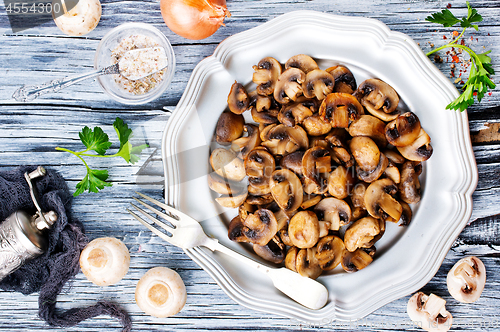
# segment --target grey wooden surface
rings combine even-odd
[[[192,70],[198,62],[212,53],[219,42],[230,35],[246,30],[292,10],[307,9],[344,15],[369,17],[381,20],[393,30],[409,34],[425,52],[444,43],[443,36],[450,37],[450,30],[424,21],[427,14],[443,9],[449,3],[456,14],[466,14],[465,0],[302,0],[298,1],[282,0],[227,0],[232,16],[219,31],[207,39],[195,42],[176,36],[164,24],[160,14],[158,1],[136,1],[102,0],[103,16],[97,28],[87,36],[79,38],[64,36],[52,22],[15,34],[11,31],[4,7],[0,4],[0,170],[6,170],[22,164],[44,165],[60,172],[66,178],[70,189],[81,179],[84,169],[75,157],[53,150],[57,146],[79,149],[78,133],[83,126],[99,126],[111,134],[114,117],[120,116],[135,129],[139,140],[150,144],[137,165],[129,166],[118,160],[91,160],[93,167],[110,167],[110,179],[116,184],[96,195],[84,194],[74,199],[72,215],[84,223],[88,237],[114,236],[122,239],[129,248],[132,258],[129,273],[119,284],[101,288],[88,282],[80,272],[57,299],[60,310],[94,303],[96,299],[108,299],[121,304],[132,315],[134,331],[207,331],[262,330],[314,331],[316,327],[304,326],[289,319],[251,310],[236,304],[194,263],[178,248],[165,244],[138,225],[124,210],[136,190],[160,199],[164,188],[160,149],[161,135],[169,116],[182,94]],[[498,88],[479,104],[469,108],[470,129],[474,139],[474,149],[479,171],[479,183],[473,196],[474,208],[470,222],[452,247],[437,274],[422,290],[442,296],[448,301],[447,308],[455,317],[454,330],[477,331],[500,331],[500,302],[499,250],[500,242],[500,142],[493,129],[500,121],[500,94]],[[177,59],[177,69],[172,85],[161,98],[146,105],[130,107],[113,102],[101,90],[96,82],[89,81],[23,105],[10,98],[18,85],[42,83],[48,80],[85,72],[92,68],[94,51],[103,35],[118,24],[134,21],[150,23],[159,28],[171,40]],[[148,269],[161,265],[177,270],[187,285],[188,298],[186,306],[177,316],[164,319],[152,318],[142,313],[135,303],[134,292],[137,281]],[[488,273],[486,288],[480,300],[473,304],[461,304],[452,299],[446,289],[446,273],[459,258],[470,254],[478,255],[485,263]],[[16,293],[0,292],[0,331],[21,330],[40,331],[63,330],[49,327],[37,315],[37,294],[25,296]],[[391,331],[416,330],[406,315],[406,297],[388,304],[358,322],[332,322],[322,330]],[[500,4],[498,0],[470,0],[484,18],[480,31],[473,33],[472,47],[477,50],[492,49],[493,67],[500,73]],[[83,322],[67,331],[120,331],[118,322],[104,316]],[[445,62],[437,66],[445,75],[450,76],[450,63]],[[493,133],[493,139],[482,139],[482,134]],[[493,76],[494,83],[500,83],[500,74]]]

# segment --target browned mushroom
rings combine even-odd
[[[253,78],[253,82],[258,85],[256,91],[261,95],[271,95],[274,93],[275,85],[278,79],[282,72],[282,68],[280,63],[274,58],[270,57],[266,57],[259,61],[259,63],[255,66],[253,66],[254,71]]]
[[[331,172],[328,178],[328,193],[333,196],[339,199],[344,199],[348,197],[356,181],[353,175],[355,169],[348,169],[343,166],[339,166]]]
[[[237,157],[233,151],[222,148],[218,148],[213,150],[210,157],[210,162],[212,167],[217,174],[225,179],[231,180],[237,182],[241,181],[246,175],[243,160]]]
[[[330,122],[323,119],[321,116],[317,115],[313,115],[304,119],[302,124],[307,133],[312,136],[318,136],[327,134],[331,130],[332,126]]]
[[[357,176],[360,180],[370,183],[376,180],[381,176],[388,165],[388,159],[380,151],[378,147],[371,138],[363,136],[357,136],[352,138],[349,144],[350,150],[357,164],[356,168]]]
[[[399,102],[399,97],[394,89],[390,85],[383,81],[378,79],[367,79],[359,85],[357,89],[353,94],[368,111],[373,115],[384,121],[392,121],[399,115],[399,111],[396,109]]]
[[[316,61],[309,56],[304,54],[300,54],[293,56],[286,61],[285,65],[285,69],[292,68],[297,68],[301,70],[306,74],[311,71],[318,68]]]
[[[272,107],[273,109],[273,101],[272,96],[262,95],[258,94],[257,90],[254,90],[248,94],[249,96],[249,105],[258,112],[264,112],[269,111]]]
[[[407,161],[404,157],[400,155],[398,151],[394,149],[387,149],[382,151],[386,156],[389,160],[391,162],[398,165],[402,164]]]
[[[351,201],[354,207],[358,207],[361,208],[366,209],[364,199],[365,194],[367,187],[368,189],[369,184],[364,182],[358,182],[353,188],[351,197]]]
[[[311,194],[313,195],[308,195],[304,196],[303,201],[302,205],[301,203],[301,208],[305,210],[316,205],[317,204],[321,201],[322,197],[321,195],[317,195]]]
[[[364,199],[365,199],[365,205],[368,212],[371,216],[375,218],[387,220],[389,217],[396,221],[400,219],[402,212],[402,205],[393,197],[397,192],[397,187],[391,179],[379,179],[369,185],[366,191]]]
[[[273,171],[270,182],[271,193],[275,201],[284,212],[291,213],[297,210],[303,202],[303,192],[302,185],[299,178],[292,171],[285,169],[280,170]]]
[[[252,118],[256,123],[263,124],[269,124],[276,123],[278,122],[278,118],[279,112],[277,109],[273,109],[265,111],[258,112],[256,108],[252,108],[251,111]]]
[[[408,226],[410,223],[412,219],[412,212],[411,208],[408,204],[403,201],[400,202],[400,203],[402,207],[402,213],[400,218],[401,224],[400,222],[400,226]]]
[[[220,194],[227,195],[234,195],[235,193],[244,191],[243,186],[239,183],[232,182],[225,179],[215,173],[211,173],[207,176],[209,188],[214,191]]]
[[[291,67],[283,72],[279,77],[276,83],[274,91],[274,97],[276,101],[282,104],[287,104],[290,100],[295,101],[302,93],[302,83],[304,82],[306,75],[302,70],[295,68]]]
[[[230,111],[236,114],[241,114],[248,109],[249,103],[249,98],[246,90],[242,84],[235,82],[232,86],[227,100]]]
[[[303,276],[308,277],[312,279],[316,279],[323,272],[316,258],[316,247],[312,247],[314,248],[302,249],[297,253],[296,264],[296,268],[298,273]]]
[[[329,94],[333,91],[335,82],[333,76],[327,72],[323,70],[319,69],[314,69],[306,74],[305,80],[302,84],[303,93],[305,97],[310,98],[316,97],[318,100],[322,100]]]
[[[351,210],[349,206],[345,201],[332,197],[328,197],[323,199],[314,207],[314,211],[320,221],[327,221],[331,223],[331,230],[337,231],[342,226],[349,224],[351,217]]]
[[[228,208],[235,208],[240,206],[246,199],[248,195],[248,193],[246,190],[242,192],[229,195],[223,195],[215,199],[217,203],[218,203],[222,206]]]
[[[401,171],[401,181],[399,184],[399,190],[400,198],[405,202],[409,204],[413,204],[419,202],[421,198],[421,189],[420,182],[418,177],[422,171],[422,165],[418,162],[408,161],[403,164]]]
[[[272,127],[266,134],[262,143],[262,146],[268,148],[270,152],[274,155],[282,155],[294,152],[302,148],[307,148],[309,143],[308,139],[307,134],[300,126],[289,127],[282,124],[277,125]]]
[[[359,118],[364,113],[363,108],[356,98],[352,95],[344,93],[331,93],[325,98],[320,106],[319,114],[325,121],[329,121],[333,128],[348,128],[350,123],[351,122]]]
[[[251,151],[261,143],[260,134],[258,127],[254,125],[250,124],[246,124],[244,127],[244,131],[247,132],[247,136],[238,138],[232,142],[231,149],[234,151],[238,151],[242,154],[242,158],[246,158],[249,152]]]
[[[398,167],[390,161],[389,161],[388,165],[384,172],[384,174],[387,178],[391,179],[394,183],[399,184],[401,181],[401,175]]]
[[[278,236],[274,236],[266,245],[262,246],[257,244],[253,244],[253,249],[256,254],[262,258],[266,260],[276,264],[280,264],[284,261],[285,257],[285,246]]]
[[[376,219],[370,216],[368,217],[362,218],[352,223],[346,231],[344,237],[344,243],[347,250],[352,252],[359,248],[369,248],[373,246],[375,242],[379,240],[385,231],[385,221],[380,219]]]
[[[360,248],[352,252],[348,251],[349,250],[344,250],[341,261],[341,264],[344,270],[349,273],[356,272],[368,266],[373,260],[372,256],[363,249]]]
[[[349,167],[353,166],[355,161],[354,158],[350,152],[346,143],[347,136],[347,132],[343,129],[339,128],[335,128],[330,131],[330,133],[326,136],[325,140],[329,142],[328,146],[332,151],[332,158],[335,162],[344,166]]]
[[[244,226],[241,220],[240,216],[235,216],[231,221],[228,227],[228,238],[233,241],[240,242],[249,242],[249,239],[244,235],[243,230]]]
[[[300,211],[293,216],[290,220],[288,227],[288,235],[293,245],[299,248],[311,248],[317,244],[319,237],[319,222],[317,217],[315,213],[311,211]]]
[[[430,143],[431,140],[428,134],[421,128],[418,137],[411,144],[403,147],[397,147],[398,151],[400,152],[402,156],[409,160],[416,161],[424,161],[430,158],[433,152],[433,149]]]
[[[330,154],[328,150],[319,146],[315,146],[315,147],[308,149],[304,154],[302,161],[302,172],[304,176],[313,182],[322,190],[326,190],[329,174],[331,170],[331,159]]]
[[[342,65],[336,65],[325,70],[328,72],[334,77],[335,84],[334,87],[334,92],[341,92],[351,94],[356,90],[357,85],[354,76],[350,70],[346,67]]]
[[[317,246],[316,257],[321,268],[326,271],[331,270],[338,266],[340,264],[345,247],[344,243],[340,237],[334,235],[330,235],[321,238],[318,242]]]
[[[224,145],[229,144],[236,139],[242,136],[244,128],[244,119],[242,115],[231,112],[226,111],[221,114],[218,120],[216,127],[215,134],[217,143]]]
[[[300,124],[304,119],[313,115],[313,113],[310,108],[301,103],[296,102],[282,107],[278,114],[278,118],[279,122],[291,127],[295,126],[296,124]]]
[[[264,148],[258,147],[251,151],[250,152],[244,162],[245,169],[248,176],[250,186],[254,186],[261,190],[269,186],[269,182],[271,177],[272,172],[274,172],[275,168],[275,161],[273,156],[266,150]]]
[[[278,227],[276,219],[274,215],[270,210],[261,208],[252,214],[248,214],[247,218],[242,221],[243,227],[241,231],[243,235],[247,238],[249,242],[263,246],[265,246],[276,234],[278,230]]]
[[[297,260],[297,256],[299,252],[300,249],[296,247],[292,246],[288,249],[288,250],[285,257],[285,267],[295,272],[297,272],[297,268],[296,264]]]
[[[421,127],[420,122],[417,116],[412,112],[407,112],[400,115],[394,120],[388,123],[385,128],[385,136],[390,144],[396,147],[401,147],[409,145],[418,137]]]
[[[368,115],[361,115],[359,119],[353,121],[347,130],[351,136],[366,136],[372,138],[377,145],[381,148],[385,147],[387,145],[387,141],[385,133],[386,124],[382,121],[374,116]]]
[[[302,176],[302,162],[304,154],[304,151],[295,151],[283,157],[280,162],[280,166],[283,168],[288,169],[292,171],[296,174],[300,176]]]

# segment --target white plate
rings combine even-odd
[[[317,278],[330,290],[329,301],[325,307],[315,311],[303,307],[273,288],[270,280],[256,271],[242,266],[227,256],[201,248],[186,250],[187,254],[213,277],[223,290],[235,301],[247,307],[300,320],[313,324],[326,324],[334,320],[351,320],[361,318],[388,303],[416,291],[427,283],[438,270],[447,252],[469,219],[472,209],[471,195],[477,185],[477,170],[470,141],[467,114],[445,109],[446,105],[458,96],[458,92],[445,76],[428,60],[419,47],[409,36],[389,30],[382,22],[368,18],[338,16],[310,11],[296,11],[281,16],[260,26],[227,38],[218,46],[213,55],[200,62],[194,70],[184,93],[166,127],[163,139],[163,156],[166,180],[166,202],[201,221],[206,232],[237,251],[258,259],[247,247],[229,240],[227,236],[227,223],[238,212],[234,210],[222,211],[216,204],[208,187],[206,176],[210,170],[209,151],[218,117],[227,105],[227,96],[234,80],[244,84],[251,83],[253,65],[265,56],[272,56],[282,63],[295,54],[306,53],[318,60],[321,68],[336,63],[346,64],[353,72],[358,83],[369,77],[380,78],[394,87],[408,108],[418,115],[424,128],[432,138],[434,154],[425,164],[422,200],[414,210],[414,217],[409,227],[403,228],[390,224],[386,233],[377,245],[376,260],[366,268],[353,274],[337,272]]]

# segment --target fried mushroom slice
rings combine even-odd
[[[349,126],[348,131],[351,136],[366,136],[371,138],[378,146],[382,148],[387,146],[387,141],[385,132],[386,124],[381,120],[373,116],[369,115],[361,115],[359,119],[353,121]]]
[[[210,157],[210,162],[212,167],[217,174],[225,179],[231,180],[237,182],[241,181],[246,175],[243,160],[239,159],[233,151],[222,148],[218,148],[213,150]]]
[[[311,211],[300,211],[293,216],[290,221],[288,227],[288,235],[293,245],[299,248],[312,248],[318,242],[320,229],[318,219],[315,213]]]
[[[471,256],[460,259],[447,274],[447,286],[450,294],[458,301],[464,303],[472,303],[478,300],[484,288],[486,280],[486,270],[482,261],[478,258],[474,256]]]
[[[314,247],[312,248],[302,249],[297,253],[296,264],[296,268],[298,273],[303,276],[308,277],[312,279],[315,279],[321,275],[322,270],[316,258],[316,248]]]
[[[339,166],[331,172],[328,178],[328,193],[334,197],[340,199],[344,199],[348,197],[353,187],[356,180],[353,174],[354,169],[348,169],[343,166]]]
[[[403,147],[397,147],[397,149],[402,156],[409,160],[416,161],[424,161],[429,159],[433,153],[433,149],[430,143],[431,140],[428,134],[421,128],[418,137],[411,144]]]
[[[249,178],[248,178],[250,186],[256,187],[259,189],[263,189],[269,186],[269,182],[271,177],[272,172],[274,172],[275,168],[275,160],[273,156],[266,150],[260,147],[251,150],[244,162],[245,170]]]
[[[299,176],[303,176],[302,170],[303,170],[302,166],[302,162],[305,151],[296,151],[286,155],[281,159],[280,164],[281,167],[292,171]]]
[[[279,112],[277,109],[268,110],[266,111],[258,112],[256,108],[252,108],[251,111],[252,118],[256,123],[268,125],[267,124],[277,123],[278,122],[278,118]]]
[[[253,81],[257,86],[256,90],[258,94],[266,96],[273,94],[275,89],[275,85],[278,79],[282,72],[282,68],[280,63],[274,58],[270,57],[266,57],[260,60],[258,64],[253,66],[254,71],[253,76]]]
[[[384,172],[384,174],[387,178],[391,179],[394,183],[399,184],[401,181],[401,175],[398,167],[395,165],[390,161],[389,161],[388,165]]]
[[[274,96],[275,100],[281,104],[287,104],[290,100],[295,101],[302,93],[302,83],[304,82],[306,75],[302,70],[295,68],[289,68],[282,73],[279,77],[276,83],[274,91]]]
[[[361,208],[366,209],[365,204],[364,197],[369,184],[364,182],[358,182],[354,187],[352,191],[351,200],[352,203],[354,207],[358,207]]]
[[[309,117],[313,115],[313,113],[310,108],[309,108],[302,103],[294,102],[294,103],[282,107],[278,114],[277,118],[279,121],[287,126],[292,127],[303,122],[305,118]]]
[[[308,149],[304,154],[302,161],[302,172],[304,176],[316,184],[318,187],[323,188],[327,186],[328,179],[331,168],[331,158],[330,154],[328,150],[319,146],[315,146],[315,147]]]
[[[354,76],[350,70],[346,66],[340,65],[336,65],[325,70],[329,72],[334,78],[335,83],[333,92],[339,92],[351,94],[356,90],[357,85]]]
[[[246,219],[242,221],[243,227],[241,231],[249,241],[249,242],[263,246],[265,246],[276,234],[278,230],[278,226],[277,221],[274,215],[270,210],[261,208],[254,213],[248,215]]]
[[[400,112],[396,109],[399,102],[399,97],[394,89],[387,83],[381,80],[372,78],[373,79],[368,79],[361,83],[357,89],[353,94],[368,111],[368,112],[382,120],[387,122],[396,119]]]
[[[411,208],[408,204],[403,201],[400,201],[400,203],[402,207],[402,212],[400,220],[401,221],[400,226],[408,226],[410,223],[412,219],[412,212]]]
[[[247,157],[248,153],[256,147],[260,145],[261,141],[259,129],[258,127],[252,124],[247,124],[244,126],[244,130],[247,134],[247,136],[238,138],[232,142],[231,147],[232,151],[239,151],[244,159]]]
[[[409,204],[413,204],[419,202],[421,198],[421,189],[420,182],[418,177],[422,171],[422,165],[418,162],[408,161],[403,164],[401,171],[401,181],[399,184],[399,194],[401,199],[405,202]]]
[[[321,116],[317,115],[313,115],[304,119],[302,124],[307,133],[312,136],[320,136],[329,133],[332,128],[332,126],[329,121],[325,121]]]
[[[388,159],[380,151],[378,147],[371,138],[363,136],[357,136],[352,138],[352,139],[349,143],[350,150],[357,164],[356,169],[357,177],[362,181],[370,183],[378,179],[384,172],[388,165]]]
[[[272,96],[269,96],[265,95],[265,96],[258,94],[257,90],[255,90],[249,93],[249,105],[258,112],[264,112],[268,111],[273,107],[273,103]]]
[[[277,264],[281,264],[285,259],[285,246],[278,236],[274,236],[265,246],[262,246],[257,244],[253,244],[253,249],[256,254],[267,261]]]
[[[360,117],[360,115],[364,114],[363,108],[356,98],[352,95],[344,93],[331,93],[325,98],[320,106],[319,114],[325,121],[329,121],[333,128],[348,128],[350,123]]]
[[[394,164],[400,165],[407,161],[401,154],[394,149],[387,149],[382,151],[386,156],[389,160],[391,162]]]
[[[420,122],[417,116],[412,112],[407,112],[400,115],[394,120],[388,123],[385,128],[385,136],[390,144],[396,147],[401,147],[409,145],[417,138],[421,128]]]
[[[330,235],[321,238],[317,245],[316,258],[321,268],[326,271],[332,270],[340,264],[345,247],[344,243],[340,237],[334,235]]]
[[[338,128],[333,128],[330,132],[324,139],[329,142],[328,146],[332,152],[332,158],[335,162],[344,166],[349,167],[353,166],[355,162],[354,158],[350,152],[346,143],[345,144],[347,133],[344,129]]]
[[[274,155],[283,155],[294,152],[300,149],[306,149],[309,144],[307,133],[299,126],[289,127],[282,124],[278,124],[267,131],[263,142],[260,144],[268,149]]]
[[[302,86],[304,96],[308,98],[312,98],[316,97],[318,100],[322,100],[329,94],[333,91],[335,82],[333,76],[327,72],[323,70],[319,69],[314,69],[306,74],[306,76]]]
[[[412,296],[408,302],[407,307],[407,312],[411,320],[420,327],[427,331],[438,332],[443,332],[447,331],[451,328],[453,317],[445,308],[446,301],[435,294],[426,295],[422,292],[418,292]]]
[[[297,68],[301,70],[306,74],[311,71],[319,68],[315,60],[311,57],[307,55],[303,54],[299,54],[294,56],[293,56],[286,61],[285,65],[285,69],[293,68]]]
[[[227,101],[228,105],[230,111],[236,114],[241,114],[248,109],[249,105],[249,99],[248,94],[246,90],[243,85],[235,81],[231,87],[230,93],[229,93]]]
[[[368,266],[373,260],[372,256],[363,249],[358,249],[352,252],[345,250],[343,251],[341,262],[342,267],[346,272],[351,273],[356,272]]]
[[[232,219],[228,227],[228,238],[233,241],[240,242],[250,242],[243,232],[244,225],[243,224],[239,215]]]
[[[375,242],[379,240],[385,231],[385,221],[371,217],[362,218],[352,223],[346,231],[344,237],[344,241],[345,247],[348,251],[352,252],[359,248],[369,248],[373,246]]]
[[[244,192],[232,195],[223,195],[215,199],[217,203],[218,203],[222,206],[228,208],[236,208],[240,206],[247,199],[248,193],[249,192],[245,191]]]
[[[314,211],[320,221],[327,221],[331,223],[330,230],[337,231],[342,226],[349,224],[351,217],[351,210],[349,205],[343,200],[338,199],[333,197],[323,198],[314,208]]]
[[[278,205],[285,213],[290,214],[298,209],[302,203],[303,199],[303,193],[302,184],[299,178],[292,171],[285,169],[273,171],[270,182],[271,194]]]
[[[221,177],[215,173],[210,173],[207,177],[208,181],[208,185],[210,189],[220,194],[225,195],[232,195],[238,192],[242,192],[243,188],[241,184],[228,181]]]
[[[396,221],[400,219],[402,212],[402,205],[393,197],[397,192],[397,187],[391,179],[379,179],[369,185],[366,191],[364,199],[366,208],[369,214],[374,218],[387,220],[389,217]]]
[[[297,260],[297,256],[300,250],[299,248],[292,246],[288,249],[286,256],[285,257],[285,267],[295,272],[297,272],[297,264],[296,266]]]
[[[244,128],[244,119],[242,115],[231,112],[226,111],[221,114],[218,120],[216,127],[215,134],[216,138],[216,142],[223,145],[229,144],[236,139],[242,136]]]

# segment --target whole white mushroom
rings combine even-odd
[[[63,33],[72,36],[79,36],[87,34],[95,28],[100,20],[102,11],[100,0],[78,0],[77,4],[68,11],[65,0],[53,0],[52,11],[52,15],[56,24]],[[62,8],[54,5],[60,1]],[[55,12],[58,8],[61,12]]]
[[[178,273],[166,267],[155,267],[146,272],[144,276],[139,281],[136,287],[135,297],[137,305],[147,314],[155,317],[162,318],[171,316],[176,314],[182,309],[186,302],[187,295],[184,283]]]
[[[120,281],[126,274],[129,268],[130,262],[130,255],[126,246],[118,239],[110,237],[96,238],[88,244],[81,253],[80,258],[80,266],[82,271],[88,280],[99,286],[105,286],[112,285]]]

